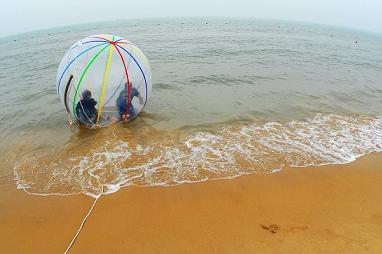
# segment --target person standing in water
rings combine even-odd
[[[94,106],[98,103],[91,97],[91,93],[89,90],[85,90],[82,94],[82,98],[78,103],[76,107],[76,114],[80,122],[81,123],[87,125],[93,125],[95,124],[97,119],[98,111]]]
[[[137,88],[133,87],[131,83],[130,94],[130,106],[128,111],[126,110],[127,104],[128,92],[128,88],[126,87],[121,91],[118,98],[116,102],[116,106],[120,117],[120,120],[131,119],[135,117],[136,115],[134,107],[132,102],[134,98],[134,97],[138,97],[140,105],[141,104],[143,104],[143,99],[139,92],[138,92]],[[127,111],[127,116],[126,114]]]

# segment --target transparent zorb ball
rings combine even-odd
[[[120,37],[106,34],[91,36],[81,40],[73,45],[66,53],[61,62],[57,74],[57,91],[61,101],[70,115],[84,125],[91,127],[96,127],[105,126],[115,122],[130,120],[138,116],[145,106],[150,96],[152,88],[152,84],[151,69],[148,60],[141,50],[132,43]]]

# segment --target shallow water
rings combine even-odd
[[[364,154],[382,150],[382,36],[359,31],[307,24],[241,19],[153,19],[84,25],[36,32],[0,39],[0,118],[1,156],[0,183],[9,183],[15,180],[18,187],[35,194],[61,194],[84,193],[95,195],[103,185],[108,193],[129,185],[167,185],[229,177],[258,172],[273,172],[286,165],[302,166],[349,162]],[[56,93],[55,79],[57,67],[64,53],[73,43],[86,36],[100,33],[117,34],[135,43],[149,58],[153,71],[153,94],[142,115],[132,122],[98,130],[86,130],[70,124]]]

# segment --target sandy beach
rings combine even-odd
[[[365,156],[350,164],[303,168],[287,168],[276,174],[255,174],[228,180],[219,180],[169,187],[128,187],[114,194],[101,197],[72,248],[70,253],[382,253],[382,153]],[[94,200],[84,195],[75,195],[63,197],[55,196],[33,196],[17,189],[12,185],[2,185],[1,189],[0,202],[0,245],[3,253],[63,253],[74,235]]]

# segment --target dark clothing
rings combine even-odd
[[[82,124],[89,125],[93,125],[96,123],[98,111],[94,106],[98,103],[92,98],[88,99],[83,99],[79,101],[76,107],[76,113],[77,117]]]
[[[128,96],[128,90],[129,89],[125,88],[120,93],[118,98],[116,102],[117,109],[121,117],[126,114],[127,101],[126,100]],[[137,89],[133,87],[131,87],[130,92],[130,107],[128,112],[129,116],[129,119],[131,119],[135,117],[136,115],[134,107],[132,103],[131,103],[134,97],[138,97],[139,95],[139,93]]]

